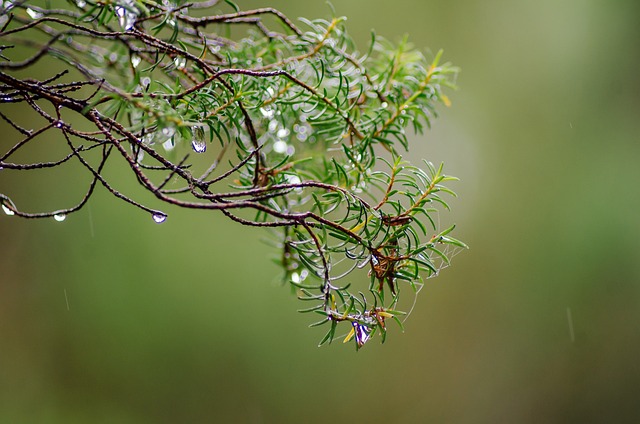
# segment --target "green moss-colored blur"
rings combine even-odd
[[[542,1],[346,0],[334,3],[338,15],[347,15],[350,32],[365,46],[371,29],[395,41],[408,32],[414,45],[446,50],[444,58],[463,68],[449,107],[424,137],[414,139],[411,160],[444,161],[447,172],[462,179],[454,188],[460,196],[441,220],[458,223],[456,235],[472,247],[455,258],[452,266],[424,287],[404,334],[392,327],[386,345],[374,339],[357,354],[352,344],[316,348],[323,331],[306,328],[311,318],[294,312],[301,306],[288,288],[281,286],[261,230],[243,228],[218,214],[167,209],[170,218],[162,225],[100,190],[85,209],[61,223],[0,216],[0,423],[434,423],[538,423],[639,422],[640,413],[636,390],[640,385],[640,210],[640,155],[639,2],[586,0]],[[62,208],[80,199],[89,179],[62,188],[37,185],[37,176],[0,172],[0,191],[8,194],[22,207]],[[239,2],[243,8],[271,5],[291,16],[326,17],[332,13],[324,1],[254,1]],[[115,166],[106,171],[122,190],[137,190]],[[0,122],[1,133],[10,131],[6,122]]]

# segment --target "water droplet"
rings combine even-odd
[[[42,14],[30,8],[27,8],[26,11],[29,16],[33,19],[35,20],[36,19],[42,18],[43,16]]]
[[[135,152],[135,159],[136,163],[140,164],[143,161],[145,154],[144,150],[140,149],[137,149],[137,152]]]
[[[15,212],[8,207],[4,204],[2,204],[2,208],[3,210],[7,216],[11,216],[15,215]]]
[[[198,125],[193,127],[192,130],[193,137],[192,142],[192,146],[193,150],[197,153],[204,153],[206,150],[205,132],[202,126]]]
[[[169,127],[164,127],[161,131],[162,135],[169,138],[170,137],[172,137],[175,133],[175,128],[171,126],[167,126]]]
[[[300,141],[304,141],[308,138],[310,130],[309,126],[310,125],[306,124],[301,125],[295,124],[294,127],[294,131],[296,134],[296,138]]]
[[[132,55],[131,58],[132,67],[137,68],[141,61],[141,59],[140,57],[136,55]]]
[[[381,105],[382,110],[383,109],[386,109],[388,107],[388,103],[387,102],[383,102]]]
[[[357,344],[359,348],[361,347],[369,340],[371,329],[361,324],[353,322],[353,325],[355,329],[355,339]]]
[[[269,132],[276,132],[276,130],[278,126],[278,121],[274,119],[269,122],[268,128]]]
[[[141,81],[141,85],[146,89],[144,90],[148,90],[149,86],[150,86],[151,80],[149,77],[143,77]]]
[[[165,222],[167,218],[167,215],[163,213],[159,212],[157,212],[152,215],[154,222],[159,224]]]
[[[290,133],[289,129],[285,128],[282,128],[278,130],[276,135],[280,138],[286,138]]]
[[[279,140],[275,142],[273,146],[273,151],[277,153],[285,153],[287,150],[288,146],[286,142],[281,140]]]
[[[76,3],[79,8],[84,8],[86,6],[86,2],[83,0],[77,0]]]
[[[186,58],[180,56],[176,56],[174,59],[174,63],[177,69],[184,69],[186,65]]]
[[[66,218],[66,214],[62,213],[58,213],[60,214],[55,214],[53,217],[55,221],[60,222],[64,221]]]
[[[59,120],[55,122],[54,125],[57,128],[62,128],[64,124],[61,120]]]
[[[290,174],[284,174],[287,184],[297,185],[302,183],[301,179],[296,175]],[[299,187],[294,189],[295,193],[300,193],[303,191],[302,187]]]
[[[202,140],[203,141],[196,140],[195,137],[192,141],[192,147],[195,153],[204,153],[206,150],[206,142]]]
[[[269,105],[262,108],[260,108],[260,111],[264,117],[268,119],[272,118],[275,114],[275,109]]]
[[[292,282],[296,284],[301,282],[300,276],[297,272],[293,272],[291,275],[291,278]]]
[[[165,141],[162,145],[163,147],[166,151],[170,151],[174,149],[175,147],[174,141],[173,138],[169,138],[169,139]]]
[[[132,0],[122,0],[120,5],[115,7],[115,10],[120,26],[126,31],[130,30],[134,25],[137,19],[137,10],[135,7],[135,2]]]

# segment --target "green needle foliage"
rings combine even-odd
[[[278,262],[308,312],[319,315],[316,325],[328,328],[321,345],[344,333],[360,349],[377,331],[384,342],[388,319],[402,325],[401,292],[418,293],[425,279],[435,275],[464,244],[449,235],[454,228],[439,229],[434,218],[439,208],[448,209],[446,197],[455,195],[445,184],[455,179],[427,161],[417,167],[403,160],[401,154],[409,148],[407,129],[420,134],[436,115],[436,104],[450,105],[442,90],[453,87],[457,69],[441,62],[441,51],[430,60],[404,40],[396,45],[374,35],[365,51],[358,51],[344,25],[345,18],[305,20],[295,23],[275,9],[242,10],[232,3],[213,0],[197,3],[145,0],[77,0],[58,4],[6,0],[0,3],[0,117],[8,124],[16,141],[0,158],[1,172],[37,170],[77,161],[86,169],[90,188],[76,206],[44,213],[23,212],[6,194],[0,194],[3,210],[9,215],[31,218],[53,217],[58,221],[83,207],[99,184],[118,198],[146,212],[159,224],[165,221],[168,213],[151,208],[113,187],[102,170],[109,161],[123,162],[139,185],[170,207],[215,210],[244,225],[268,228],[280,253]],[[49,162],[14,163],[10,157],[19,150],[39,148],[35,140],[56,132],[68,153]],[[26,105],[33,115],[24,129],[16,104]],[[34,69],[58,69],[62,63],[64,71],[36,78]],[[357,284],[356,274],[369,275],[368,287]]]

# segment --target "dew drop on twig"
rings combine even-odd
[[[193,150],[197,153],[203,153],[206,151],[206,147],[205,132],[203,127],[198,125],[193,127],[192,130],[193,137],[192,142],[192,146]]]
[[[167,218],[167,214],[157,212],[152,215],[154,222],[159,224],[165,222]]]
[[[15,215],[15,212],[8,207],[6,205],[2,204],[2,208],[6,215],[11,216]]]
[[[174,64],[176,68],[180,69],[184,69],[186,65],[186,58],[180,56],[176,56],[174,59]]]
[[[60,222],[64,221],[66,218],[66,214],[62,213],[58,213],[60,214],[55,214],[53,217],[55,221]]]

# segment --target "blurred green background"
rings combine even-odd
[[[640,243],[639,196],[640,159],[640,2],[591,0],[534,1],[346,0],[333,2],[338,14],[348,16],[348,28],[364,49],[371,29],[395,41],[407,32],[415,45],[445,50],[445,58],[462,68],[452,102],[425,137],[415,139],[411,160],[445,161],[447,172],[462,178],[454,187],[459,196],[442,220],[457,222],[457,236],[470,245],[439,278],[428,280],[404,334],[394,328],[384,346],[375,339],[359,352],[340,343],[317,349],[321,331],[306,328],[310,318],[294,312],[300,306],[287,288],[280,287],[260,230],[242,228],[217,214],[166,209],[170,217],[162,226],[99,190],[89,207],[60,223],[0,217],[0,423],[289,423],[354,422],[539,423],[640,422]],[[23,206],[66,207],[81,196],[84,186],[46,187],[1,171],[0,188]],[[292,17],[328,17],[331,11],[323,1],[255,1],[239,2],[243,8],[272,5]]]

